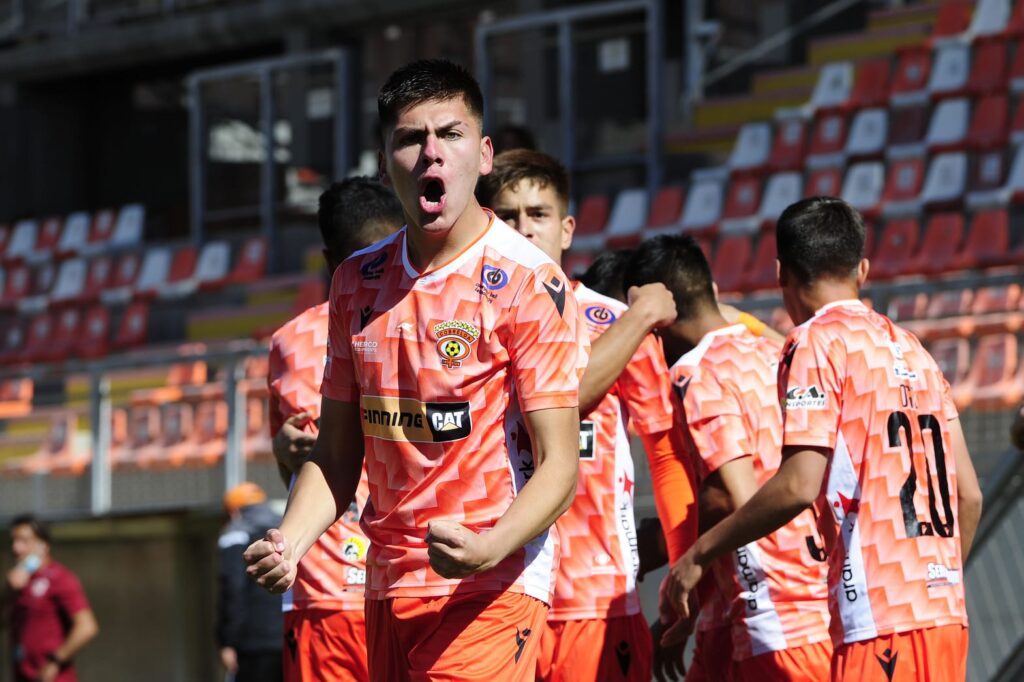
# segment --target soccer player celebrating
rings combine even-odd
[[[320,431],[309,462],[300,468],[281,527],[248,549],[249,571],[271,591],[284,591],[294,583],[296,562],[351,503],[365,462],[370,494],[360,522],[371,544],[367,559],[366,619],[369,666],[372,679],[392,681],[440,678],[471,680],[531,680],[551,587],[555,549],[549,527],[568,506],[575,491],[579,438],[578,389],[589,346],[573,294],[561,269],[532,244],[479,206],[472,193],[480,174],[491,171],[492,142],[481,134],[483,103],[478,85],[464,69],[443,60],[410,63],[390,76],[377,99],[383,132],[382,179],[395,189],[406,215],[407,225],[395,235],[348,258],[336,272],[331,287],[328,353],[323,382]],[[511,421],[521,409],[531,441],[533,462],[512,462]]]
[[[687,595],[712,562],[789,522],[821,496],[820,528],[827,539],[830,628],[835,649],[831,670],[832,680],[964,680],[967,654],[967,624],[962,571],[980,516],[981,495],[948,385],[935,362],[914,336],[863,305],[857,297],[869,270],[863,256],[865,232],[860,214],[839,199],[816,197],[800,201],[785,210],[776,225],[779,277],[786,309],[797,325],[790,333],[780,361],[779,389],[783,410],[783,461],[778,471],[743,506],[704,535],[670,571],[669,599],[685,612]]]
[[[755,334],[742,323],[729,324],[718,307],[708,263],[697,242],[690,236],[662,236],[640,244],[627,270],[626,286],[663,282],[675,296],[679,319],[660,332],[672,367],[672,377],[682,401],[688,449],[702,480],[700,515],[702,529],[712,526],[722,514],[709,503],[711,499],[726,500],[725,513],[742,506],[777,469],[781,461],[782,420],[777,395],[777,367],[781,343]],[[773,533],[742,547],[713,565],[714,593],[700,624],[697,649],[687,679],[754,681],[786,680],[816,682],[828,676],[832,648],[829,642],[825,558],[810,508]]]
[[[351,506],[312,546],[298,565],[293,590],[286,594],[284,682],[312,681],[322,679],[368,681],[364,608],[365,560],[369,544],[357,523],[367,497],[366,477],[362,478]],[[327,347],[329,306],[326,302],[310,308],[280,328],[272,337],[269,358],[270,427],[275,455],[287,485],[308,456],[316,437],[320,406],[320,390]],[[402,207],[392,192],[369,178],[350,178],[333,185],[321,195],[317,220],[324,243],[324,256],[331,274],[352,252],[366,247],[398,230],[405,221]]]
[[[652,329],[674,319],[675,307],[665,288],[658,285],[635,291],[632,308],[577,283],[573,287],[593,345],[590,364],[581,383],[580,402],[584,412],[580,431],[579,482],[572,506],[557,522],[560,553],[554,596],[542,642],[538,678],[549,681],[651,680],[652,639],[641,610],[635,585],[639,559],[633,511],[634,470],[626,424],[640,434],[648,453],[663,453],[673,458],[682,456],[681,440],[676,435],[671,388],[661,346]],[[483,203],[492,206],[497,216],[514,227],[557,262],[570,245],[575,221],[568,213],[568,176],[559,162],[540,152],[514,149],[496,157],[492,173],[482,178],[478,193]],[[695,514],[681,521],[676,532],[695,534]],[[516,439],[521,448],[530,446],[524,432]],[[680,499],[683,515],[692,510]]]

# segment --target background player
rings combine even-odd
[[[368,680],[364,596],[368,542],[357,523],[368,493],[364,477],[348,510],[316,541],[298,565],[294,587],[285,597],[285,680]],[[289,485],[315,443],[320,407],[320,388],[327,348],[329,306],[327,301],[311,308],[283,326],[272,337],[269,362],[270,426],[275,456]],[[401,206],[394,194],[374,180],[359,177],[347,179],[330,187],[320,196],[318,218],[328,270],[331,274],[350,253],[366,247],[397,231],[405,221]]]
[[[679,311],[677,322],[661,331],[672,365],[672,378],[680,393],[690,455],[702,482],[700,513],[702,530],[721,520],[722,513],[708,504],[710,498],[727,500],[726,514],[744,503],[776,471],[781,460],[781,415],[777,394],[777,368],[781,343],[754,333],[741,323],[729,323],[718,308],[709,265],[696,240],[686,236],[662,236],[640,244],[627,271],[626,285],[634,286],[660,280],[674,293]],[[828,677],[832,647],[829,641],[825,562],[812,511],[808,509],[774,533],[745,546],[714,564],[716,599],[723,599],[724,613],[707,612],[713,626],[718,615],[730,632],[731,644],[707,645],[726,633],[704,636],[687,679],[788,680],[814,682]]]
[[[596,398],[596,408],[582,415],[579,482],[574,503],[556,523],[560,546],[560,560],[552,605],[543,639],[538,676],[545,680],[650,680],[652,644],[635,588],[639,557],[633,511],[633,468],[626,422],[641,435],[648,452],[668,450],[670,456],[681,457],[681,440],[672,437],[674,422],[672,395],[660,342],[649,331],[674,315],[674,307],[660,285],[635,291],[632,309],[577,282],[574,287],[593,346],[590,365],[581,383],[581,404],[595,400],[584,393],[593,390],[592,369],[601,366],[603,375],[611,374],[615,382]],[[482,179],[478,191],[482,201],[493,207],[496,215],[540,247],[553,261],[560,262],[564,250],[570,247],[575,220],[568,213],[568,175],[558,160],[537,151],[514,150],[497,156],[491,173]],[[630,329],[618,337],[640,338],[638,343],[609,345],[603,337],[617,325],[634,325],[643,320],[641,335]],[[677,532],[695,532],[695,518],[692,514]]]
[[[834,680],[964,680],[967,652],[967,627],[962,572],[980,514],[981,496],[948,385],[937,366],[915,337],[862,304],[857,296],[870,267],[863,257],[864,225],[858,213],[839,199],[816,197],[793,204],[782,214],[776,227],[780,283],[786,308],[797,326],[789,335],[780,366],[780,395],[784,401],[783,462],[778,472],[745,505],[705,535],[671,570],[670,598],[684,610],[686,595],[714,559],[774,530],[809,506],[823,490],[821,528],[827,540]]]
[[[328,363],[324,373],[321,429],[310,460],[300,469],[281,528],[249,549],[250,570],[262,585],[279,592],[294,583],[294,563],[349,504],[356,489],[365,456],[370,495],[361,523],[369,539],[367,624],[370,671],[375,680],[395,680],[450,676],[468,680],[530,680],[534,673],[539,630],[546,616],[554,561],[554,543],[548,528],[570,503],[575,487],[579,436],[578,387],[589,349],[571,289],[555,262],[479,206],[472,194],[480,174],[491,171],[491,141],[481,135],[483,104],[478,85],[465,70],[447,61],[416,62],[393,73],[381,91],[378,102],[384,137],[382,176],[395,189],[408,220],[401,232],[345,261],[332,282]],[[512,463],[507,428],[518,409],[524,413],[535,459]]]

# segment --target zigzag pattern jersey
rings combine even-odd
[[[430,520],[452,520],[480,533],[492,528],[534,472],[534,460],[522,458],[513,441],[517,412],[576,407],[579,382],[587,362],[589,344],[573,292],[560,268],[531,243],[492,215],[485,231],[449,263],[420,274],[407,259],[406,229],[351,257],[336,272],[332,283],[328,361],[321,391],[326,398],[360,405],[370,496],[360,522],[370,540],[367,598],[444,596],[455,592],[512,590],[549,602],[556,559],[553,533],[546,531],[489,571],[461,580],[444,579],[430,569],[424,540]]]
[[[779,386],[784,409],[784,440],[785,446],[826,448],[831,450],[819,526],[828,543],[828,577],[832,640],[836,646],[889,634],[953,624],[967,625],[957,511],[956,470],[947,421],[958,418],[944,376],[917,338],[856,300],[832,302],[789,334],[781,362]]]
[[[314,609],[363,611],[366,569],[365,562],[369,544],[358,523],[359,512],[365,504],[368,491],[365,471],[350,509],[318,539],[299,563],[295,585],[284,597],[284,610]],[[270,423],[271,437],[275,436],[289,417],[304,412],[310,413],[314,421],[305,428],[313,435],[317,432],[316,421],[320,411],[320,388],[327,349],[329,307],[327,302],[309,309],[281,327],[271,338],[268,383],[270,398]]]
[[[650,334],[640,345],[616,382],[597,406],[582,418],[580,440],[580,468],[576,495],[569,509],[556,522],[559,545],[559,565],[549,619],[554,621],[620,617],[639,613],[640,606],[635,584],[639,560],[633,509],[634,467],[630,449],[628,426],[643,434],[666,432],[673,424],[672,392],[661,345],[656,335]],[[625,305],[576,283],[574,289],[591,343],[628,309]],[[530,443],[524,436],[516,442]]]
[[[762,486],[781,465],[782,419],[777,396],[777,368],[780,346],[776,342],[755,335],[740,323],[710,332],[673,367],[673,378],[682,400],[682,411],[687,427],[687,439],[702,480],[727,463],[743,457],[751,457],[757,485]],[[781,529],[722,558],[712,570],[722,602],[722,609],[710,608],[703,629],[714,627],[716,623],[732,623],[733,659],[740,660],[766,653],[829,640],[825,557],[816,530],[813,510],[806,510]]]

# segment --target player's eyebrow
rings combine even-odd
[[[412,134],[426,134],[426,126],[403,126],[401,127],[396,127],[391,134],[396,138]],[[437,135],[440,136],[465,124],[460,120],[454,120],[436,128]]]

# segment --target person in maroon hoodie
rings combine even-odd
[[[75,682],[77,678],[73,665],[73,658],[100,630],[78,579],[71,571],[50,557],[50,533],[46,524],[30,515],[16,517],[10,525],[11,548],[16,564],[6,576],[5,608],[7,612],[13,656],[13,677],[16,682]]]

